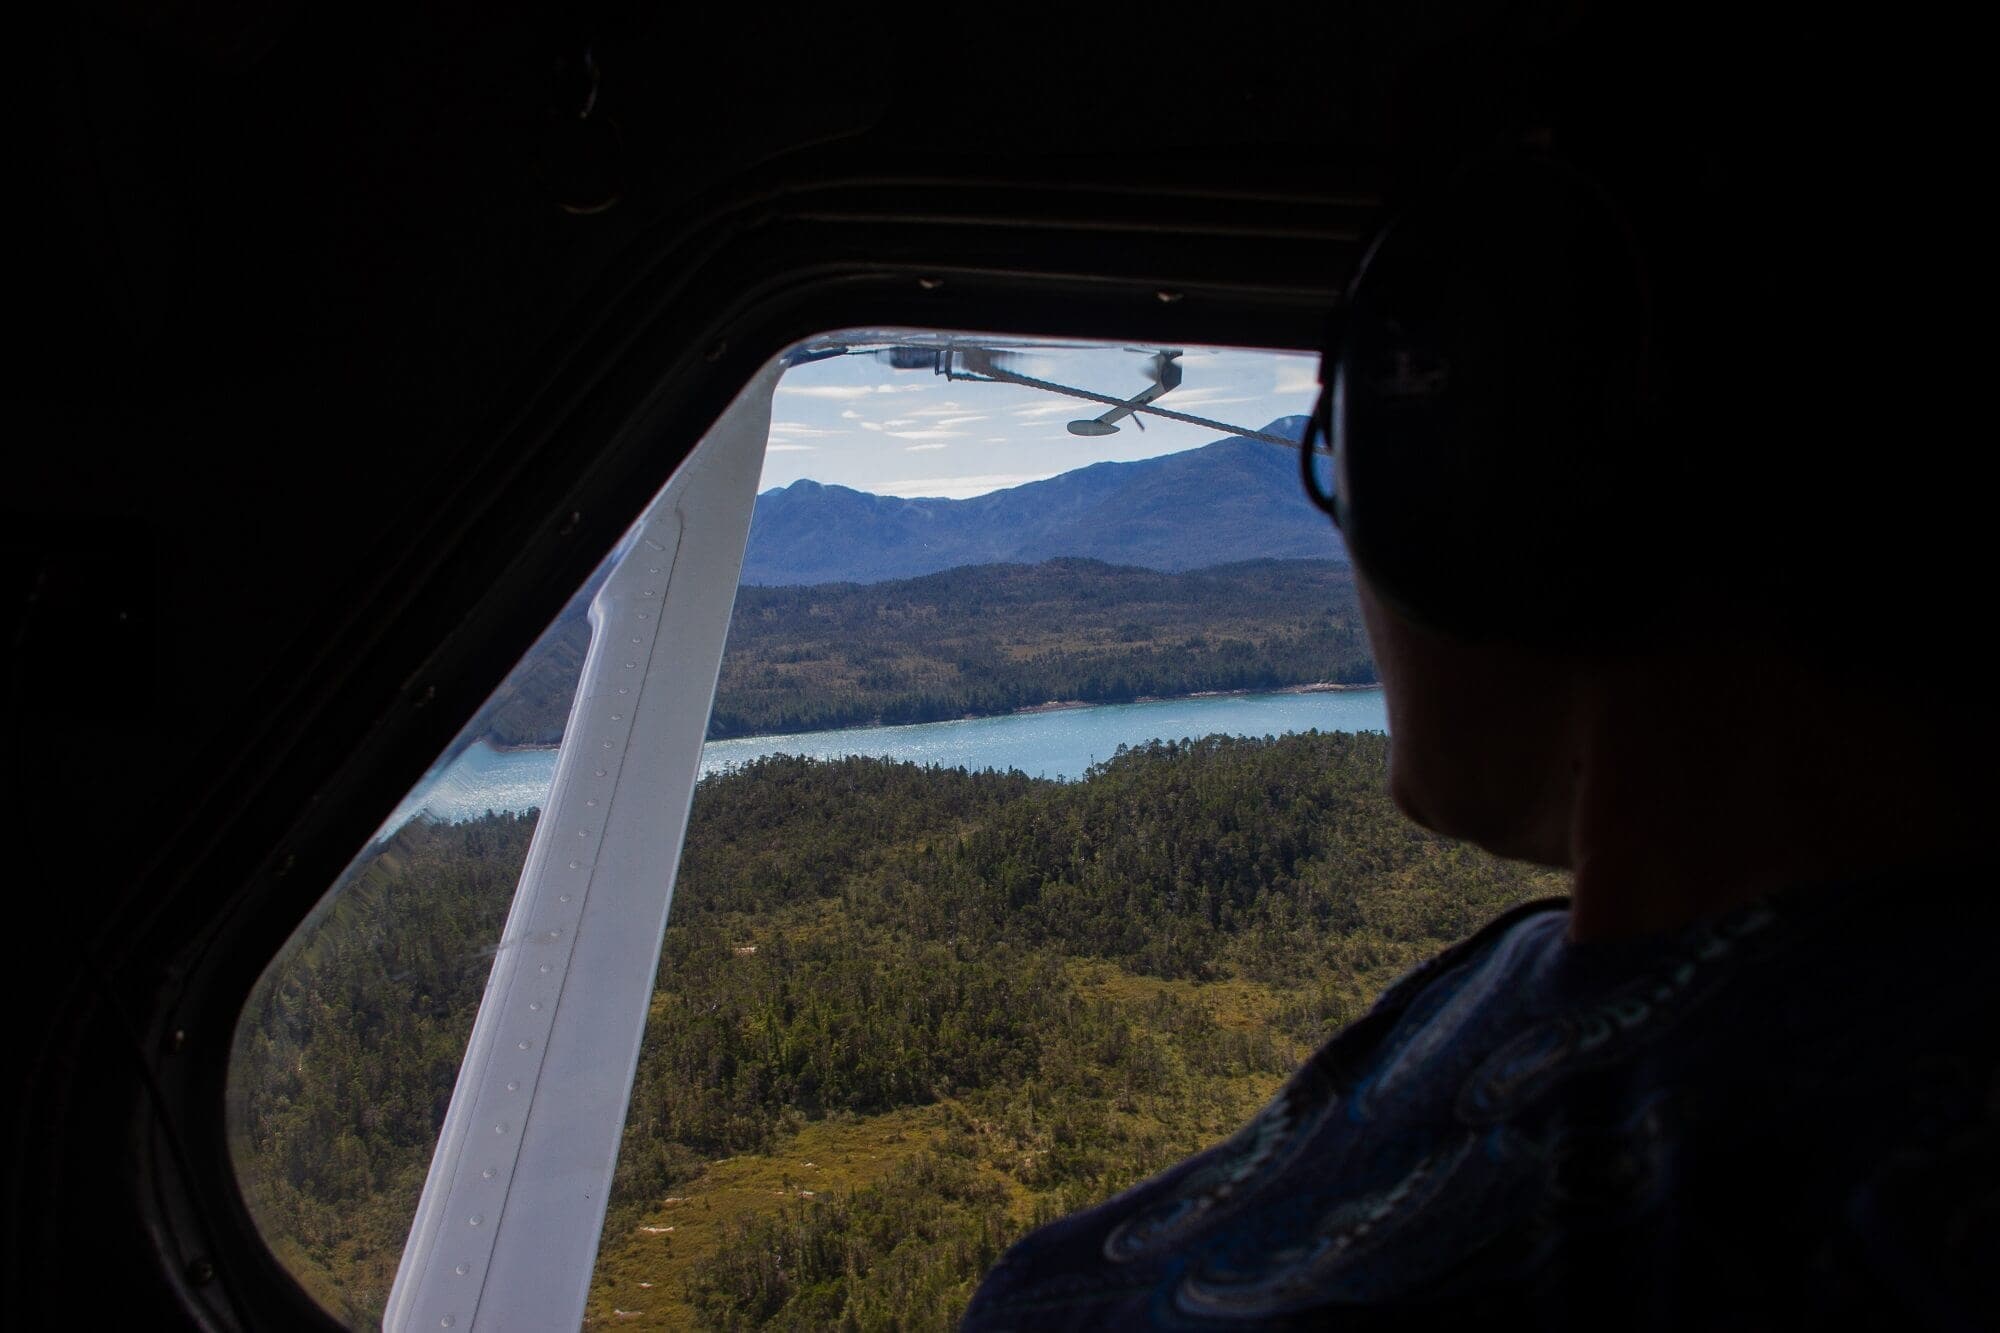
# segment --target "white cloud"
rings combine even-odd
[[[954,415],[965,411],[955,400],[947,400],[938,405],[910,410],[907,415],[914,417],[934,417]]]
[[[1017,474],[990,474],[970,476],[915,479],[904,481],[872,483],[865,488],[875,493],[903,497],[966,498],[1047,478],[1057,474],[1052,472]]]
[[[983,443],[992,444],[1004,444],[1008,443],[1007,437],[986,437]]]
[[[857,423],[867,430],[880,431],[883,429],[880,423],[865,420]]]
[[[922,392],[930,386],[924,384],[878,385],[787,385],[781,383],[775,391],[780,394],[789,394],[810,398],[845,400],[859,399],[879,394]]]
[[[917,424],[914,420],[906,418],[900,418],[885,421],[883,425],[888,428],[905,428]]]
[[[940,450],[950,447],[947,443],[940,442],[922,443],[905,446],[907,452],[918,452]]]
[[[803,452],[816,451],[817,446],[778,441],[773,441],[767,444],[767,452]]]
[[[808,398],[829,399],[855,399],[867,397],[875,391],[869,386],[811,385],[786,385],[781,383],[774,392]]]
[[[893,430],[885,432],[894,438],[910,440],[943,440],[964,438],[965,432],[937,429],[927,429],[925,430]]]
[[[839,415],[842,419],[851,420],[860,420],[862,414],[851,408],[843,410]]]
[[[791,422],[773,422],[770,429],[774,435],[794,436],[808,438],[845,435],[845,431],[820,428],[805,423]]]
[[[937,425],[942,428],[951,428],[987,420],[987,416],[979,415],[960,416],[941,418],[937,421]]]
[[[1176,391],[1162,398],[1157,405],[1180,411],[1193,406],[1212,406],[1263,401],[1255,395],[1230,395],[1228,390],[1222,387],[1209,386]]]
[[[1318,374],[1318,362],[1303,358],[1277,358],[1273,392],[1277,394],[1315,394],[1319,391]]]
[[[1072,415],[1088,414],[1094,405],[1082,400],[1072,403],[1047,403],[1029,407],[1015,409],[1009,414],[1018,419],[1037,419],[1066,413]]]

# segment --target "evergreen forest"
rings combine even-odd
[[[979,564],[894,582],[739,588],[708,731],[711,739],[993,715],[1054,702],[1125,703],[1136,699],[1324,684],[1364,685],[1376,682],[1348,567],[1330,560],[1259,560],[1175,573],[1063,557],[1036,564]],[[588,642],[588,626],[579,600],[492,702],[490,731],[501,745],[549,745],[560,741]]]
[[[1098,1201],[1228,1134],[1270,1095],[1303,1055],[1360,1012],[1395,975],[1518,900],[1557,891],[1554,879],[1424,833],[1395,812],[1385,793],[1385,737],[1310,733],[1271,739],[1208,738],[1127,748],[1074,783],[864,759],[767,758],[699,784],[588,1307],[591,1327],[911,1330],[949,1328],[985,1268],[1028,1227]],[[414,823],[374,850],[347,890],[293,940],[239,1030],[232,1113],[239,1172],[256,1219],[279,1256],[328,1307],[358,1328],[378,1321],[535,818],[498,814],[461,824]]]

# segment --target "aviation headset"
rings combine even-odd
[[[1354,560],[1378,595],[1411,620],[1456,637],[1573,646],[1615,640],[1664,604],[1694,533],[1671,531],[1692,489],[1688,445],[1676,442],[1666,412],[1659,267],[1631,213],[1602,182],[1554,154],[1525,146],[1466,167],[1445,189],[1396,218],[1371,244],[1351,284],[1321,368],[1322,392],[1300,459],[1305,490],[1341,530]],[[1334,487],[1320,487],[1315,436],[1331,446]]]

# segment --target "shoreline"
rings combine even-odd
[[[1354,684],[1331,682],[1312,682],[1286,686],[1197,691],[1185,694],[1136,696],[1131,703],[1158,703],[1213,698],[1246,697],[1261,695],[1294,695],[1377,691],[1383,687],[1378,683]],[[1073,700],[1056,700],[1015,708],[1004,714],[969,714],[964,717],[1030,715],[1077,709],[1121,706],[1114,703]]]
[[[1380,691],[1380,683],[1356,684],[1333,682],[1311,682],[1285,686],[1199,691],[1184,694],[1137,696],[1128,703],[1159,703],[1216,698],[1249,697],[1259,695],[1296,695]],[[1048,700],[998,713],[967,714],[954,718],[933,719],[928,722],[891,724],[878,719],[844,726],[817,729],[821,731],[846,731],[871,729],[893,725],[931,725],[937,722],[975,720],[988,717],[1026,716],[1082,709],[1123,706],[1117,703],[1070,700]],[[483,738],[472,742],[494,753],[501,754],[560,750],[560,743],[505,743]],[[817,733],[757,732],[705,739],[703,744],[755,740],[776,736],[812,734]]]
[[[923,722],[889,723],[879,718],[838,727],[823,728],[808,733],[764,732],[713,738],[703,743],[756,740],[775,736],[806,735],[837,731],[871,730],[884,727],[934,725],[942,722],[978,720],[986,718],[1039,715],[1074,710],[1126,706],[1122,702],[1071,700],[1048,700],[997,713],[965,714],[956,717],[931,719]],[[1310,682],[1286,686],[1201,691],[1163,696],[1139,696],[1125,703],[1166,703],[1180,701],[1270,695],[1296,695],[1380,691],[1380,683],[1354,684],[1334,682]]]
[[[1354,684],[1331,682],[1312,682],[1303,684],[1263,688],[1248,688],[1229,690],[1213,690],[1166,696],[1141,696],[1133,702],[1171,702],[1180,700],[1286,694],[1291,695],[1377,691],[1383,688],[1380,683]]]
[[[1026,716],[1092,708],[1124,706],[1128,703],[1160,703],[1217,698],[1380,691],[1380,683],[1354,684],[1334,682],[1311,682],[1285,686],[1200,691],[1163,696],[1143,695],[1122,703],[1108,701],[1054,700],[1017,707],[1000,713],[970,713],[951,718],[938,718],[922,722],[888,723],[879,718],[846,726],[822,728],[818,731],[842,731],[869,730],[892,726],[921,726],[953,721],[969,721],[995,717]],[[762,732],[712,738],[704,743],[763,739],[773,736],[806,735],[819,733]]]
[[[1283,687],[1204,692],[1132,701],[1137,702],[1166,702],[1233,697],[1322,694],[1380,691],[1381,685],[1359,685],[1330,682],[1313,682]],[[763,732],[752,735],[718,738],[706,745],[767,742],[783,738],[799,739],[837,733],[934,726],[947,722],[966,720],[946,718],[926,722],[887,724],[877,723],[820,729],[814,732]],[[420,783],[378,832],[374,841],[384,840],[411,820],[425,812],[436,791]],[[560,752],[560,745],[504,745],[480,738],[453,757],[444,767],[453,767],[472,749],[482,747],[494,755],[548,754],[552,760]],[[1123,707],[1119,704],[1056,700],[980,717],[997,718],[1081,709]],[[477,813],[442,814],[430,809],[429,816],[445,824],[478,817]],[[716,771],[725,771],[743,761],[716,756]],[[529,806],[495,805],[492,809],[508,809],[518,813]],[[702,772],[709,772],[710,762],[706,755],[701,762]],[[414,801],[417,807],[404,815],[404,805]]]

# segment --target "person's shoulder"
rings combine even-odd
[[[1853,1313],[1881,1314],[1875,1326],[1956,1328],[1996,1306],[1990,1223],[2000,1190],[2000,1074],[1991,969],[1995,901],[1978,873],[1901,871],[1841,885],[1804,886],[1655,937],[1573,945],[1565,899],[1526,902],[1410,970],[1304,1063],[1267,1107],[1235,1136],[1094,1208],[1041,1229],[1011,1249],[974,1298],[966,1328],[1318,1327],[1331,1315],[1377,1327],[1430,1327],[1443,1310],[1566,1326],[1636,1327],[1847,1326]]]
[[[1370,1010],[1370,1016],[1401,1012],[1425,988],[1446,973],[1482,959],[1519,931],[1566,928],[1570,901],[1566,896],[1553,896],[1523,902],[1497,916],[1473,934],[1414,965],[1386,987]]]

